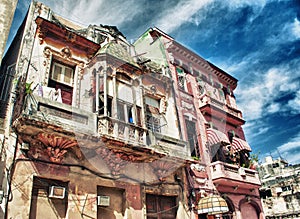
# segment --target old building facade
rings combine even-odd
[[[299,176],[300,172],[300,168],[299,164],[295,165],[289,165],[283,158],[274,159],[270,156],[265,158],[265,162],[259,165],[258,170],[262,185],[260,191],[262,199],[263,207],[265,214],[266,218],[272,219],[293,218],[300,218],[300,188],[299,184],[300,178]]]
[[[157,28],[151,28],[142,35],[135,43],[135,47],[138,52],[165,65],[164,60],[166,61],[169,68],[169,73],[173,79],[180,125],[183,135],[183,139],[189,143],[190,151],[190,155],[194,158],[199,161],[197,165],[192,164],[188,168],[189,186],[191,190],[190,200],[195,208],[199,218],[213,217],[234,218],[264,218],[259,193],[260,182],[257,172],[251,168],[253,162],[250,157],[251,148],[245,140],[242,126],[245,122],[242,117],[241,111],[237,108],[234,94],[233,92],[237,85],[237,80],[211,63],[205,60],[193,52],[183,46]],[[226,201],[228,209],[222,210],[217,210],[207,209],[203,203],[207,201],[212,195],[216,195]]]
[[[33,2],[29,11],[1,66],[1,99],[4,103],[1,107],[1,116],[5,119],[1,159],[5,168],[1,188],[3,196],[2,206],[7,218],[178,218],[263,218],[258,191],[260,184],[256,171],[250,169],[249,153],[251,149],[246,141],[241,127],[244,123],[241,113],[236,107],[233,92],[237,84],[237,80],[181,45],[158,29],[149,29],[132,46],[116,27],[107,25],[81,27],[57,15],[43,4]]]

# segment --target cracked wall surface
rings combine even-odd
[[[9,33],[14,15],[16,7],[18,1],[16,0],[1,0],[0,3],[0,28],[1,32],[0,37],[0,64],[2,61],[2,57],[3,57],[6,44]]]

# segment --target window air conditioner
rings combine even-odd
[[[276,187],[275,189],[276,193],[282,193],[282,188],[280,187]]]
[[[64,199],[65,197],[65,187],[55,186],[50,186],[49,189],[49,197],[52,198]]]
[[[109,196],[105,196],[99,195],[101,196],[97,196],[97,202],[98,206],[110,206],[110,198]]]

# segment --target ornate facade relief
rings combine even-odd
[[[161,160],[157,160],[152,162],[151,161],[150,165],[153,169],[153,170],[157,177],[160,181],[164,181],[166,176],[168,176],[178,168],[178,164],[175,163],[171,161]]]
[[[70,151],[78,158],[76,159],[82,160],[83,156],[80,150],[76,139],[72,136],[64,134],[62,129],[53,125],[42,122],[37,121],[28,119],[23,117],[18,119],[14,122],[13,127],[18,135],[19,143],[24,144],[24,143],[29,144],[28,156],[35,159],[39,159],[49,161],[56,163],[62,163],[65,154]]]

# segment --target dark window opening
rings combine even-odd
[[[200,155],[199,147],[198,142],[196,131],[196,127],[194,122],[187,120],[186,119],[187,135],[190,148],[192,158],[193,157],[199,157]]]
[[[273,162],[272,167],[275,168],[279,167],[279,163],[274,163]]]
[[[270,189],[266,189],[268,190],[260,190],[259,193],[261,198],[266,199],[268,197],[272,197],[272,193]]]
[[[131,106],[127,106],[127,110],[128,122],[130,123],[134,123],[132,109],[133,111],[133,107]]]
[[[101,93],[99,95],[99,115],[104,115],[104,107],[105,109],[104,100],[104,95],[105,94]],[[108,116],[111,116],[112,104],[112,97],[108,96],[107,99],[107,112]]]
[[[233,131],[228,131],[228,137],[230,142],[232,142],[233,138],[234,136],[235,138],[235,132]]]
[[[142,126],[142,117],[141,112],[142,114],[141,107],[136,107],[137,113],[136,111],[137,115],[136,123],[138,126]]]
[[[185,77],[182,75],[178,75],[178,82],[179,88],[183,89],[184,91],[185,85]]]
[[[8,101],[12,84],[12,81],[15,74],[15,68],[16,64],[14,64],[7,67],[6,72],[1,78],[0,76],[0,104],[1,102],[0,109],[0,117],[3,118],[4,118],[6,113]]]
[[[112,97],[107,97],[107,113],[109,117],[112,115]]]

